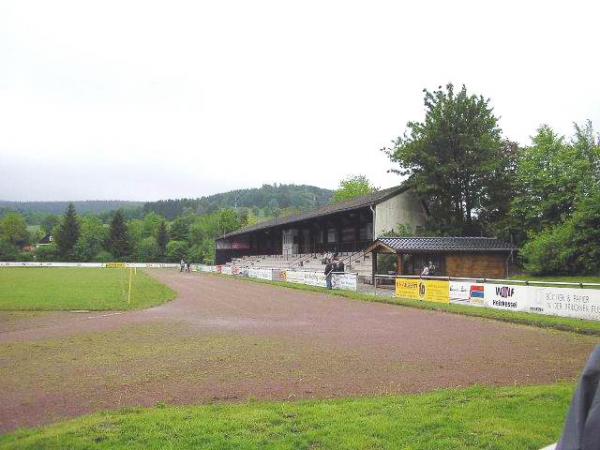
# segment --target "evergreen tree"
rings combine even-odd
[[[165,221],[161,221],[158,230],[157,234],[156,239],[159,249],[159,256],[163,257],[166,256],[167,245],[169,241],[169,237]]]
[[[127,226],[125,222],[122,210],[118,209],[111,222],[109,236],[107,245],[108,249],[114,257],[120,259],[129,256],[131,252],[130,243],[129,243]]]
[[[58,232],[55,237],[58,249],[59,257],[66,259],[74,259],[74,250],[80,236],[80,226],[74,205],[70,202],[69,204],[62,221],[58,227]]]

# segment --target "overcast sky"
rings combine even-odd
[[[439,1],[220,1],[51,1],[3,0],[0,4],[0,200],[152,199],[197,196],[269,183],[305,183],[333,189],[344,175],[363,173],[381,188],[399,183],[399,177],[385,172],[391,165],[379,149],[404,132],[406,121],[424,118],[422,89],[453,82],[491,99],[506,137],[526,144],[539,125],[546,122],[564,134],[571,134],[572,122],[591,119],[600,130],[600,1]]]

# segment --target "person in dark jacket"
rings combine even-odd
[[[600,448],[600,344],[593,351],[584,369],[570,407],[561,439],[557,445],[555,450],[591,450]]]
[[[327,289],[332,289],[332,274],[335,269],[335,263],[331,260],[329,260],[325,267],[324,273],[326,277],[326,283]]]
[[[335,270],[335,272],[341,272],[341,273],[345,272],[345,265],[343,261],[341,260],[340,259],[337,263]]]

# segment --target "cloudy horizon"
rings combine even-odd
[[[572,123],[590,120],[600,130],[600,90],[596,81],[598,69],[597,2],[448,2],[429,1],[407,4],[392,1],[358,2],[311,1],[300,4],[273,1],[161,2],[108,1],[95,3],[71,1],[44,2],[7,0],[0,5],[0,175],[0,199],[18,201],[87,200],[152,200],[200,196],[275,183],[312,185],[333,189],[344,176],[362,173],[382,189],[400,183],[399,176],[385,172],[393,166],[379,149],[404,132],[407,121],[424,118],[423,89],[433,89],[451,82],[490,99],[506,138],[525,144],[544,122],[566,136],[572,135]]]

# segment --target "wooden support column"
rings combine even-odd
[[[396,254],[397,262],[397,274],[399,275],[403,275],[403,273],[402,254]]]
[[[377,257],[378,253],[374,251],[371,253],[372,261],[372,282],[374,286],[375,284],[375,276],[377,273]]]

